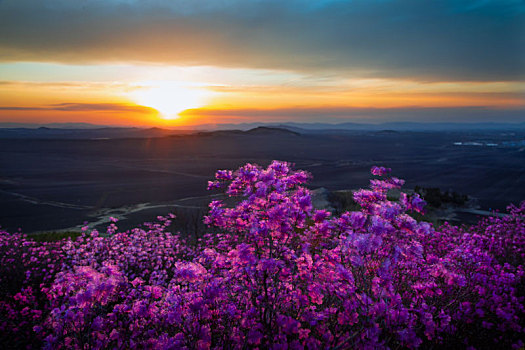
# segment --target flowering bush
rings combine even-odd
[[[436,229],[426,222],[417,222],[409,212],[423,212],[425,203],[418,195],[401,194],[398,201],[388,200],[389,190],[402,188],[403,180],[388,176],[389,169],[374,166],[370,189],[357,191],[353,197],[363,210],[333,217],[330,212],[313,209],[309,191],[304,186],[310,174],[292,170],[288,163],[274,161],[267,169],[249,163],[236,171],[218,171],[209,188],[225,188],[227,195],[237,198],[230,207],[220,201],[212,201],[205,223],[216,228],[192,245],[167,229],[174,217],[159,218],[159,223],[121,233],[113,222],[104,236],[85,227],[80,238],[39,244],[25,236],[0,231],[0,340],[3,348],[144,348],[173,349],[244,348],[301,349],[469,347],[482,348],[523,347],[523,281],[525,253],[525,201],[518,207],[510,207],[510,214],[503,218],[489,218],[470,228],[458,228],[447,224]]]

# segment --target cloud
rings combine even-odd
[[[148,107],[137,105],[132,105],[109,103],[62,103],[58,104],[54,104],[40,107],[30,107],[8,106],[0,107],[0,110],[9,111],[56,111],[79,112],[128,112],[148,114],[157,113],[155,109]]]
[[[180,115],[188,117],[221,117],[221,119],[229,119],[237,121],[261,120],[266,121],[279,121],[283,122],[290,121],[327,122],[355,121],[364,122],[383,122],[395,120],[400,121],[439,122],[447,121],[462,122],[473,121],[477,122],[490,121],[513,122],[525,122],[525,109],[521,108],[509,109],[500,109],[484,107],[427,107],[371,108],[337,107],[339,108],[288,108],[266,109],[190,109],[185,111]]]
[[[61,103],[59,104],[54,104],[49,107],[53,110],[62,111],[104,111],[127,112],[151,113],[155,109],[148,107],[136,105],[129,105],[109,103]]]
[[[332,71],[342,75],[392,77],[428,80],[519,80],[525,77],[525,6],[522,1],[506,0],[479,1],[361,0],[348,1],[266,0],[247,0],[111,1],[68,1],[6,0],[0,3],[0,60],[54,61],[72,63],[137,62],[185,65],[204,65],[292,70],[305,72]]]
[[[0,111],[4,110],[7,111],[26,111],[45,110],[49,110],[48,108],[36,107],[26,107],[8,106],[0,106]]]
[[[43,88],[48,89],[52,88],[65,89],[107,89],[109,88],[114,90],[117,89],[128,90],[133,88],[128,83],[122,82],[97,82],[75,81],[17,81],[9,80],[1,81],[0,79],[0,87],[19,88],[34,88],[41,89]]]

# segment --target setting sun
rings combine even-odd
[[[150,82],[140,83],[135,91],[131,92],[130,96],[135,103],[158,110],[164,119],[177,119],[180,113],[186,109],[202,107],[210,96],[211,92],[198,87],[185,85],[179,82],[164,81],[160,82]]]

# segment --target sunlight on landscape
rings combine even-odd
[[[164,119],[171,120],[179,118],[179,113],[187,109],[202,107],[211,96],[211,92],[197,86],[184,85],[183,83],[170,81],[142,82],[138,84],[136,90],[130,93],[131,99],[137,104],[153,108],[159,111]]]
[[[525,0],[62,0],[0,0],[0,349],[131,349],[268,349],[313,350],[328,349],[423,350],[428,349],[525,350]]]

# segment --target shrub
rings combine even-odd
[[[389,200],[388,192],[402,188],[403,180],[388,176],[389,169],[374,166],[370,189],[358,191],[353,195],[361,210],[334,216],[326,211],[313,209],[306,183],[310,176],[305,172],[292,170],[289,163],[274,161],[267,169],[249,163],[236,171],[218,171],[209,188],[225,188],[227,195],[240,198],[230,208],[223,201],[213,201],[204,222],[215,229],[190,245],[177,234],[166,231],[173,217],[159,218],[159,223],[121,233],[114,222],[108,229],[109,235],[102,237],[86,228],[79,238],[53,242],[37,243],[20,234],[0,233],[1,274],[0,331],[3,347],[90,348],[249,348],[297,349],[472,347],[485,348],[523,346],[523,266],[525,255],[524,201],[520,207],[510,207],[510,215],[504,218],[489,218],[470,228],[458,228],[446,224],[436,229],[429,223],[417,221],[406,213],[424,211],[424,201],[416,194],[410,196],[402,192],[396,201]]]

